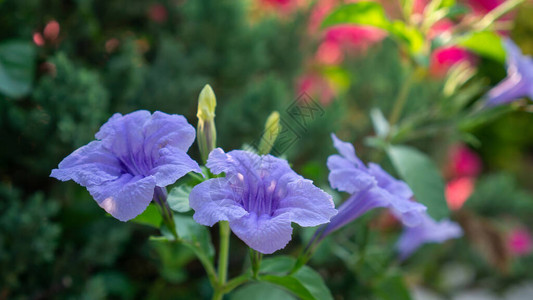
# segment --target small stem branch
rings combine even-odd
[[[504,2],[491,11],[487,14],[479,21],[477,30],[481,31],[486,29],[498,19],[518,6],[524,2],[524,0],[509,0]]]
[[[201,263],[205,270],[208,276],[210,283],[215,288],[218,284],[218,280],[216,272],[214,267],[212,263],[207,254],[204,253],[198,246],[191,242],[184,240],[180,240],[184,245],[192,250],[196,255],[198,259]]]
[[[389,124],[391,128],[397,123],[400,117],[404,107],[407,101],[410,89],[414,80],[415,73],[413,70],[408,76],[401,88],[398,94],[392,111],[389,118]]]
[[[224,294],[225,293],[228,293],[239,286],[249,281],[250,279],[250,274],[248,273],[240,276],[236,277],[231,280],[227,282],[223,289]]]

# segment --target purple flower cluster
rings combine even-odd
[[[198,164],[187,155],[187,151],[194,141],[195,137],[195,131],[182,115],[170,115],[160,112],[136,111],[127,115],[115,114],[103,125],[95,136],[96,140],[78,149],[64,159],[59,165],[58,169],[52,170],[51,176],[63,181],[73,180],[87,189],[101,207],[114,217],[122,221],[130,220],[143,212],[153,199],[155,189],[172,184],[189,172],[201,172]]]
[[[507,54],[507,77],[488,92],[486,106],[494,106],[509,103],[524,97],[528,97],[533,100],[533,59],[529,56],[523,55],[519,47],[510,39],[506,39],[503,41]]]
[[[403,224],[407,226],[414,226],[419,224],[422,220],[426,207],[421,204],[411,200],[413,194],[410,188],[404,182],[394,178],[383,170],[379,165],[371,163],[367,166],[356,156],[354,147],[350,144],[342,141],[332,134],[334,146],[338,151],[340,155],[331,155],[328,159],[327,164],[330,171],[329,180],[332,187],[340,191],[346,192],[352,195],[338,208],[339,212],[321,232],[319,238],[322,238],[357,218],[369,210],[379,207],[389,208],[394,214],[398,215]]]
[[[293,171],[285,160],[268,155],[261,156],[246,151],[236,150],[226,153],[218,147],[210,153],[206,166],[215,174],[225,173],[226,176],[208,180],[194,187],[189,198],[191,208],[195,210],[194,219],[197,223],[208,226],[212,226],[219,221],[225,220],[229,222],[231,230],[250,247],[264,254],[269,254],[285,247],[291,238],[292,232],[291,222],[295,222],[302,226],[315,226],[327,223],[336,212],[330,195],[313,185],[312,181],[305,179]]]

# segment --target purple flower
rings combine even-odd
[[[147,111],[137,111],[126,115],[115,114],[103,125],[95,136],[97,140],[90,143],[78,149],[64,159],[59,165],[58,169],[53,169],[50,176],[63,181],[73,180],[87,189],[101,207],[114,217],[122,221],[130,220],[143,212],[153,199],[155,187],[164,187],[171,184],[191,171],[201,172],[197,163],[190,158],[186,152],[195,139],[195,131],[182,115],[170,115],[160,112],[156,112],[152,115]]]
[[[531,57],[523,55],[517,45],[510,39],[505,39],[503,43],[507,53],[507,59],[506,63],[507,67],[507,77],[488,92],[486,106],[494,106],[509,103],[520,98],[525,97],[533,98],[533,61]]]
[[[327,164],[330,171],[329,178],[330,185],[337,190],[352,194],[339,208],[339,212],[324,229],[319,233],[321,238],[347,224],[373,208],[382,207],[388,208],[400,216],[401,221],[407,226],[413,226],[418,224],[421,220],[421,216],[426,209],[424,205],[411,200],[413,194],[410,188],[404,182],[394,178],[383,170],[379,165],[370,163],[367,168],[356,155],[354,148],[351,144],[341,141],[333,133],[332,136],[334,146],[341,155],[331,155],[328,159]]]
[[[427,214],[423,214],[422,219],[419,225],[412,227],[406,227],[396,245],[398,251],[402,260],[408,257],[422,245],[426,243],[441,243],[449,239],[461,237],[463,233],[461,227],[457,224],[449,220],[442,220],[438,222],[434,220]]]
[[[269,155],[260,156],[246,151],[236,150],[226,153],[218,147],[210,153],[206,166],[215,174],[225,173],[226,177],[217,178],[208,180],[195,186],[189,196],[190,205],[195,211],[194,220],[202,225],[211,226],[222,220],[227,220],[233,232],[250,247],[264,254],[269,254],[285,247],[291,238],[292,231],[291,222],[307,227],[327,223],[336,212],[330,195],[313,185],[312,181],[305,179],[294,172],[286,161]]]

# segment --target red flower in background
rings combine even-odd
[[[445,195],[448,206],[451,210],[457,210],[461,208],[474,191],[475,183],[475,178],[481,173],[482,162],[478,155],[464,144],[457,144],[451,148],[449,155],[447,172],[449,177],[452,178],[446,185]]]
[[[320,74],[306,74],[299,79],[297,90],[298,90],[298,94],[306,93],[313,96],[317,96],[321,104],[325,105],[330,104],[336,94],[335,90],[332,84],[327,78]]]
[[[464,144],[459,144],[454,146],[450,152],[449,162],[451,162],[449,171],[450,171],[452,177],[461,177],[465,176],[476,177],[481,171],[482,164],[480,159],[478,155]]]
[[[371,46],[385,38],[386,34],[383,30],[366,26],[340,25],[326,29],[323,41],[319,47],[316,56],[317,62],[328,65],[329,64],[339,64],[344,58],[344,53],[347,51],[354,54],[362,54]]]
[[[148,14],[149,18],[153,21],[157,23],[163,23],[167,20],[168,16],[168,14],[167,10],[165,6],[161,4],[154,4],[149,7]]]
[[[464,177],[449,181],[446,186],[445,193],[446,199],[448,206],[451,210],[459,210],[471,195],[474,189],[475,179],[471,177]]]

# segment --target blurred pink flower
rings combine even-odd
[[[45,42],[43,37],[41,33],[37,32],[36,31],[33,35],[33,41],[36,45],[40,47],[44,46]]]
[[[474,178],[470,177],[463,177],[461,178],[455,179],[448,182],[446,186],[445,193],[446,199],[448,206],[451,210],[459,210],[471,195],[474,189]]]
[[[439,48],[434,51],[431,56],[430,67],[430,73],[435,76],[444,76],[449,69],[454,65],[464,61],[468,61],[472,63],[475,61],[475,56],[465,49],[453,46],[449,47]]]
[[[319,47],[316,56],[316,60],[319,62],[327,65],[340,63],[344,57],[344,51],[348,51],[352,53],[359,54],[364,53],[369,47],[385,38],[386,34],[383,30],[371,27],[364,26],[342,25],[327,28],[323,41]]]
[[[148,14],[149,18],[153,21],[157,23],[162,23],[166,21],[168,17],[168,13],[166,8],[164,5],[160,4],[154,4],[149,7]]]
[[[451,148],[449,159],[450,162],[449,169],[451,177],[461,177],[465,176],[474,177],[478,175],[481,171],[482,165],[481,159],[479,158],[478,154],[473,151],[464,144],[458,144]]]
[[[512,230],[507,239],[507,244],[509,249],[514,256],[524,256],[531,253],[533,246],[533,242],[530,234],[527,230],[520,228]]]
[[[297,89],[299,94],[306,93],[312,97],[317,97],[321,104],[325,105],[330,104],[336,94],[331,82],[326,78],[319,74],[307,74],[300,78]]]
[[[54,41],[59,37],[60,30],[60,26],[58,22],[54,20],[52,20],[47,23],[43,31],[44,35],[44,39],[45,38],[48,40],[53,42]]]

